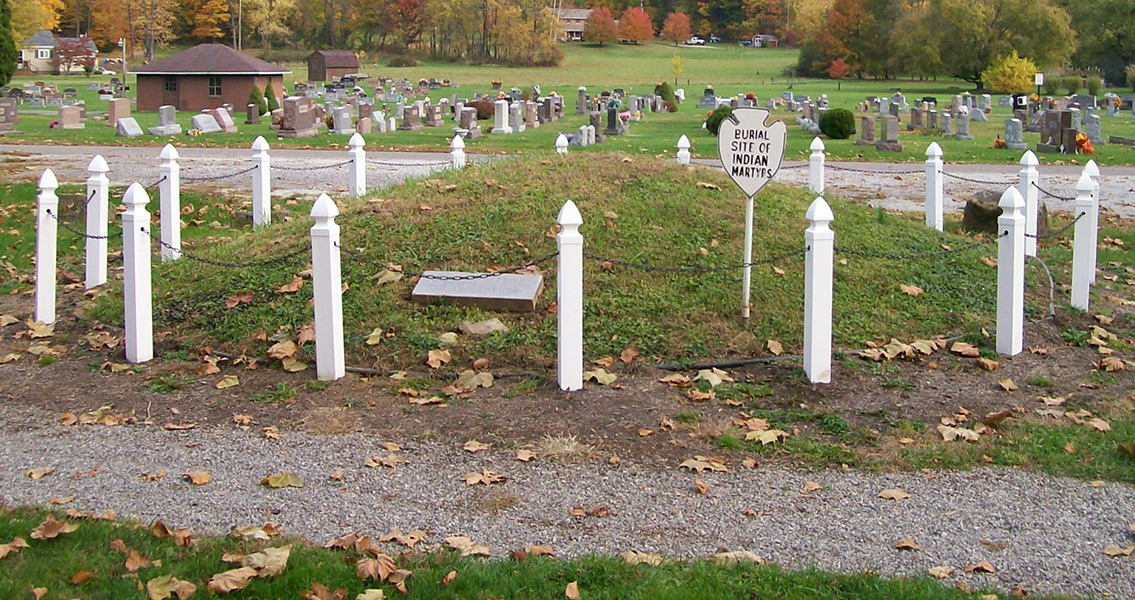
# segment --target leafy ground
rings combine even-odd
[[[13,549],[0,568],[0,590],[6,598],[33,597],[35,588],[45,588],[46,598],[80,597],[92,600],[146,597],[157,599],[170,597],[152,592],[183,582],[196,588],[193,598],[306,598],[312,600],[351,599],[367,590],[382,590],[359,598],[370,600],[393,597],[442,599],[477,598],[720,598],[853,599],[858,600],[903,598],[932,600],[983,598],[981,593],[948,588],[928,577],[887,580],[871,574],[844,575],[812,570],[787,572],[777,567],[746,563],[724,565],[708,560],[633,565],[619,558],[589,558],[567,561],[541,555],[547,548],[518,549],[509,560],[488,560],[422,544],[398,555],[396,544],[356,545],[348,538],[343,549],[316,547],[295,539],[279,538],[264,542],[194,536],[191,541],[177,544],[177,538],[155,536],[160,526],[66,518],[64,514],[24,509],[0,509],[0,542],[22,538],[30,547]],[[216,575],[242,566],[225,560],[225,555],[251,557],[267,548],[288,548],[281,567],[277,550],[268,566],[249,560],[253,575],[243,588],[223,595],[208,588]],[[380,560],[391,569],[409,571],[403,596],[390,581],[363,580],[358,573]],[[32,539],[48,516],[79,527],[50,539]],[[317,583],[329,589],[324,596],[318,593]]]
[[[459,65],[431,62],[405,69],[366,64],[364,70],[375,76],[450,79],[462,85],[456,90],[438,90],[430,95],[435,99],[454,94],[468,98],[477,92],[490,93],[490,80],[502,78],[505,89],[515,86],[527,92],[532,84],[540,84],[544,93],[554,91],[566,97],[566,119],[522,134],[507,136],[487,135],[468,144],[468,152],[551,154],[558,132],[575,132],[587,119],[574,113],[577,86],[586,85],[593,95],[605,89],[623,88],[634,94],[649,93],[660,80],[674,81],[672,59],[676,54],[686,60],[678,85],[686,90],[687,100],[678,114],[649,114],[645,120],[632,126],[630,133],[584,152],[618,151],[654,155],[673,155],[677,139],[685,133],[693,142],[693,155],[710,158],[717,157],[716,139],[700,128],[706,111],[697,108],[697,99],[705,85],[713,85],[719,97],[752,92],[762,99],[781,96],[789,84],[780,74],[784,66],[796,63],[796,50],[752,49],[729,44],[703,47],[677,47],[656,43],[639,46],[566,44],[564,64],[552,69]],[[267,125],[245,126],[236,114],[240,133],[195,137],[119,139],[112,128],[92,121],[84,130],[63,131],[47,129],[55,111],[23,114],[22,133],[4,137],[5,142],[152,145],[173,141],[178,145],[247,147],[257,135],[264,135],[276,147],[333,147],[345,145],[347,137],[327,135],[299,140],[279,140]],[[973,140],[965,141],[904,132],[899,137],[907,146],[901,153],[880,153],[872,147],[855,146],[852,140],[826,140],[829,154],[838,160],[924,161],[926,145],[935,140],[943,147],[947,162],[1011,163],[1019,160],[1018,152],[991,148],[1011,110],[996,107],[988,123],[972,123]],[[973,91],[969,83],[945,79],[937,81],[844,81],[796,79],[790,88],[795,94],[828,95],[833,106],[852,109],[866,97],[902,91],[911,101],[929,95],[942,101],[964,91]],[[447,127],[372,135],[369,140],[371,149],[445,151],[452,131]],[[776,117],[789,120],[788,158],[805,158],[813,136],[795,126],[795,115],[780,112]],[[1101,164],[1135,164],[1135,148],[1109,144],[1097,146],[1094,158]],[[1135,122],[1127,116],[1102,118],[1103,134],[1135,138]],[[104,105],[85,86],[92,78],[37,78],[57,83],[76,88],[94,112]],[[1087,162],[1086,156],[1041,155],[1042,164]],[[287,86],[306,75],[305,67],[298,63],[287,63],[293,72],[286,80]],[[155,111],[134,114],[144,129],[157,123]],[[188,129],[191,114],[183,111],[179,121]],[[1025,142],[1031,145],[1038,141],[1039,134],[1025,134]],[[33,78],[15,79],[16,83],[31,82]]]

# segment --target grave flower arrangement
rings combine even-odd
[[[56,120],[53,120],[49,122],[49,127],[50,129],[54,129],[60,127],[60,123]]]
[[[1094,154],[1094,148],[1089,137],[1083,133],[1077,133],[1076,140],[1077,151],[1087,154]]]
[[[197,137],[201,135],[202,134],[201,130],[197,129],[193,128],[195,129],[190,129],[186,131],[186,135],[190,136],[191,137]]]
[[[1005,140],[1001,139],[999,135],[998,135],[993,144],[992,149],[1007,149],[1007,143]]]
[[[757,98],[756,94],[752,92],[749,92],[745,94],[745,98],[748,100],[756,100]]]

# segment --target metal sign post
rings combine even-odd
[[[766,122],[771,112],[758,108],[739,108],[734,111],[731,117],[721,123],[718,135],[719,156],[724,170],[747,196],[744,249],[743,289],[742,294],[742,317],[747,320],[750,316],[750,306],[754,197],[777,173],[783,160],[787,134],[785,123],[778,121],[770,124]]]

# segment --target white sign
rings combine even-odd
[[[725,171],[747,196],[752,197],[772,179],[780,168],[786,144],[786,126],[781,120],[767,125],[766,120],[771,114],[768,110],[757,108],[739,108],[734,110],[732,116],[722,121],[719,131],[719,156]]]

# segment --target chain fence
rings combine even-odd
[[[939,171],[939,174],[946,176],[946,177],[963,181],[980,185],[1003,186],[1009,186],[1016,185],[1018,181],[993,181],[967,177],[943,171]]]
[[[538,258],[516,266],[491,272],[460,275],[431,274],[424,271],[408,271],[400,267],[396,267],[391,263],[370,258],[339,243],[335,243],[336,247],[346,255],[362,264],[366,264],[380,269],[398,273],[410,277],[417,277],[421,279],[447,281],[467,281],[489,279],[508,274],[515,274],[528,269],[539,266],[555,258],[559,255],[558,251],[547,254]]]
[[[1077,198],[1074,196],[1061,196],[1056,194],[1041,187],[1035,182],[1031,185],[1035,188],[1041,193],[1045,195],[1054,199],[1065,201],[1073,201]]]
[[[232,178],[249,173],[259,168],[259,164],[255,164],[251,167],[234,172],[226,174],[211,176],[201,176],[199,177],[185,176],[180,177],[182,182],[191,183],[201,183],[218,181]]]
[[[865,258],[892,260],[912,260],[938,258],[963,253],[967,251],[992,245],[1002,238],[1008,236],[1008,232],[1004,231],[993,239],[978,240],[956,247],[943,248],[939,250],[904,254],[876,252],[845,247],[839,245],[835,245],[835,252]]]
[[[305,246],[295,251],[267,259],[241,262],[209,259],[189,253],[183,248],[176,247],[161,240],[159,235],[153,233],[145,227],[141,227],[141,231],[149,236],[163,248],[175,252],[182,258],[195,262],[216,267],[242,269],[269,266],[286,262],[302,255],[308,255],[311,250]]]
[[[862,173],[884,175],[899,175],[920,174],[924,173],[924,169],[898,170],[882,170],[860,169],[846,167],[834,165],[830,163],[826,163],[825,168],[833,171],[837,171],[857,173]],[[807,165],[802,165],[806,167]]]
[[[107,240],[110,238],[109,234],[101,236],[87,234],[86,232],[80,231],[70,226],[50,209],[46,209],[45,212],[56,221],[59,226],[65,230],[81,238],[97,240]]]
[[[408,162],[397,162],[391,161],[369,160],[368,158],[367,163],[374,166],[389,167],[445,167],[452,166],[452,161]]]
[[[343,167],[352,163],[354,159],[349,159],[344,161],[327,165],[300,167],[287,167],[274,164],[271,169],[288,172],[304,172],[326,170]]]
[[[1025,233],[1025,237],[1040,240],[1047,240],[1061,235],[1074,227],[1078,221],[1087,216],[1087,212],[1083,212],[1078,215],[1072,221],[1058,229],[1042,235],[1030,234]]]
[[[803,257],[809,248],[792,250],[757,260],[744,263],[725,265],[688,266],[668,266],[617,259],[586,252],[582,255],[587,259],[599,262],[604,265],[648,272],[703,274],[723,272],[743,269],[747,267],[759,266],[777,263],[793,257]]]
[[[163,182],[167,180],[167,176],[163,176],[159,179],[150,184],[144,186],[144,189],[149,190],[153,189]]]

